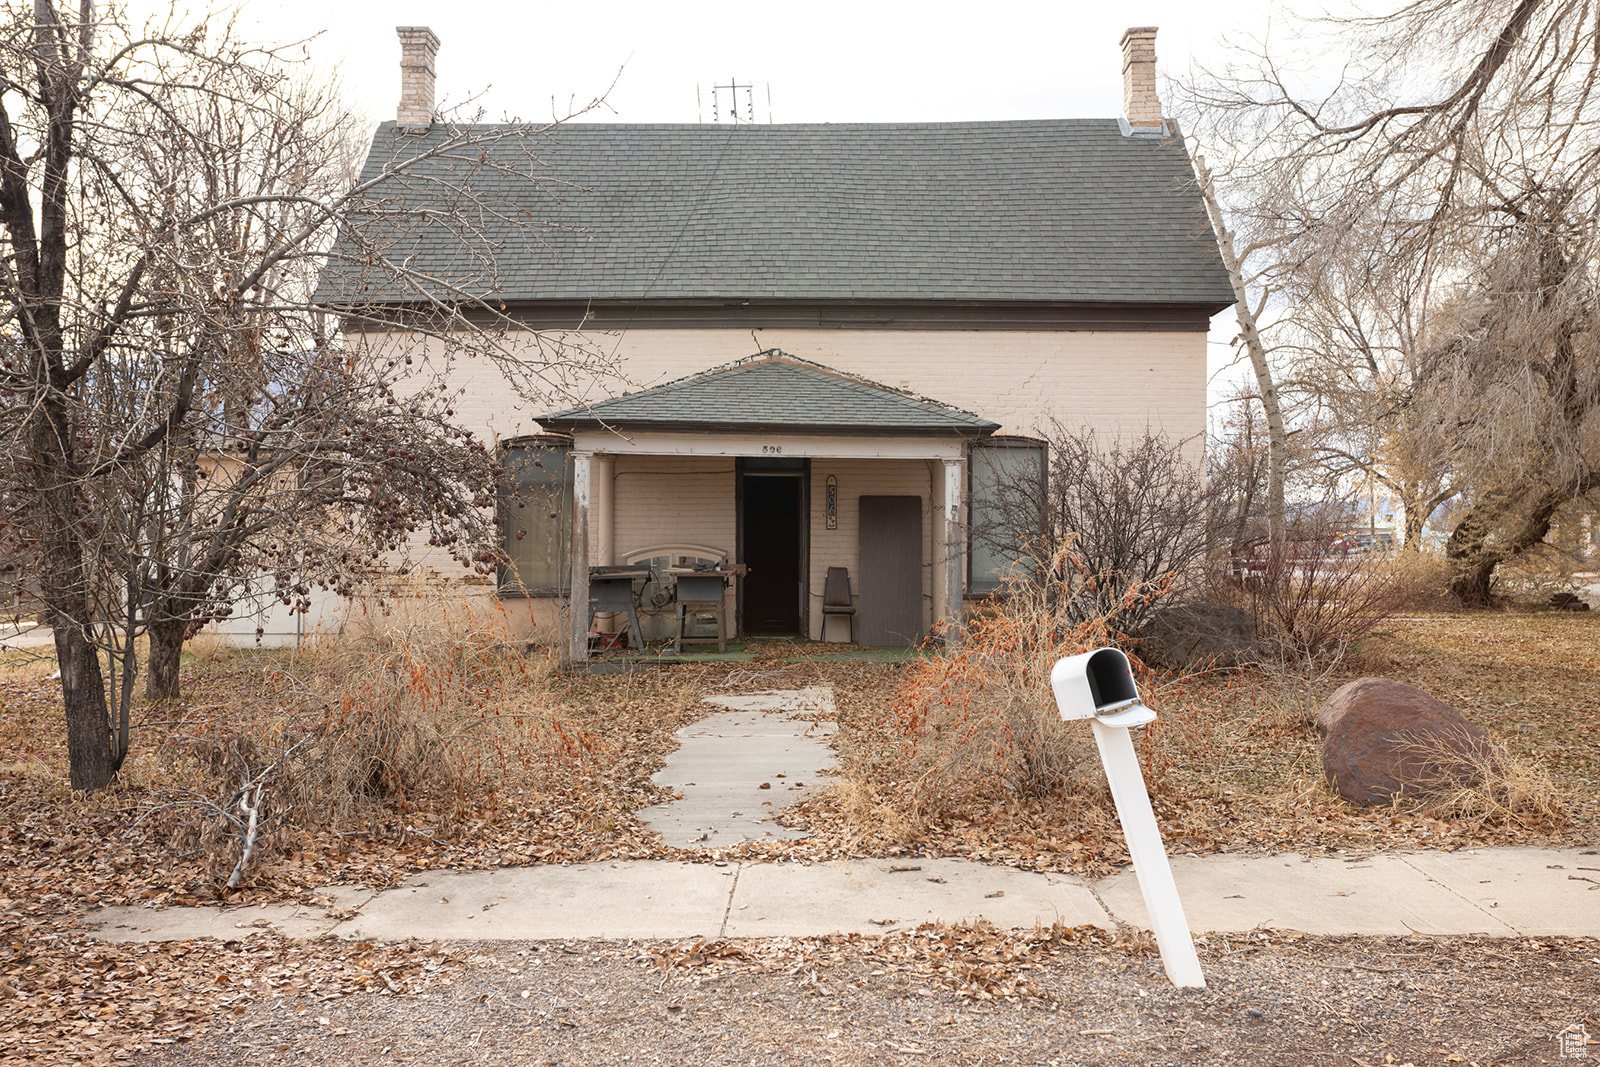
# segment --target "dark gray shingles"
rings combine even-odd
[[[530,170],[523,140],[511,137],[490,146],[487,157],[464,151],[425,165],[384,191],[401,216],[423,203],[466,211],[468,218],[418,226],[413,218],[354,218],[390,255],[429,275],[454,278],[506,301],[595,299],[970,300],[1228,304],[1232,298],[1180,139],[1124,138],[1114,119],[974,123],[835,125],[566,125],[531,140],[540,165],[536,180],[505,173]],[[378,275],[359,277],[353,258],[336,254],[323,285],[326,299],[405,300],[415,296]],[[446,131],[406,136],[388,124],[378,129],[362,178],[376,177],[395,156],[420,153],[439,143]]]
[[[965,410],[915,396],[786,355],[767,353],[583,408],[573,408],[538,418],[546,429],[568,429],[602,424],[622,429],[639,426],[732,429],[762,427],[800,431],[947,432],[983,435],[999,426]]]

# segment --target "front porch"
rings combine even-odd
[[[614,582],[591,569],[631,565],[649,572],[635,587],[636,606],[656,615],[647,638],[662,639],[660,611],[674,596],[661,571],[720,565],[743,572],[727,579],[723,633],[734,638],[787,637],[844,642],[852,620],[822,611],[828,571],[842,567],[850,577],[857,645],[918,646],[931,631],[957,641],[965,581],[963,509],[967,444],[998,427],[970,413],[772,352],[672,383],[540,420],[543,427],[571,437],[571,484],[569,652],[575,662],[591,655],[591,576]],[[605,628],[631,630],[626,614]],[[595,608],[615,607],[614,593]]]

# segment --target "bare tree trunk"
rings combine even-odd
[[[1543,541],[1553,525],[1554,517],[1562,506],[1600,485],[1600,476],[1588,474],[1569,483],[1545,489],[1529,502],[1523,518],[1494,543],[1490,543],[1488,532],[1499,527],[1522,503],[1518,498],[1498,494],[1475,505],[1457,525],[1446,545],[1446,556],[1456,567],[1450,583],[1450,592],[1466,606],[1487,606],[1490,602],[1490,590],[1495,570],[1502,561],[1515,558]]]
[[[180,694],[180,678],[179,665],[187,626],[185,620],[152,620],[148,625],[149,645],[146,680],[146,696],[152,700],[176,699]]]
[[[1402,504],[1405,512],[1404,537],[1401,548],[1405,551],[1415,553],[1420,552],[1423,534],[1428,515],[1419,507],[1410,506],[1417,502],[1407,501]]]
[[[112,782],[118,768],[113,754],[102,671],[95,646],[83,626],[56,616],[52,622],[61,677],[68,741],[70,783],[73,789],[89,791],[105,788]]]
[[[110,731],[107,697],[98,649],[94,637],[94,610],[79,532],[80,506],[76,496],[73,425],[61,399],[51,394],[36,410],[28,440],[31,461],[40,486],[31,505],[40,517],[39,528],[43,531],[40,584],[55,639],[68,739],[70,783],[75,790],[97,791],[111,784],[120,764]],[[38,369],[41,378],[50,372],[44,368]]]
[[[1489,521],[1480,509],[1476,507],[1455,526],[1446,544],[1446,556],[1454,568],[1449,584],[1449,590],[1465,607],[1485,607],[1490,603],[1492,579],[1501,557],[1486,552],[1486,538]]]
[[[1285,538],[1285,507],[1284,496],[1287,436],[1274,378],[1259,331],[1256,317],[1251,308],[1241,260],[1234,246],[1234,233],[1229,230],[1215,191],[1215,186],[1203,155],[1195,154],[1199,187],[1214,229],[1220,252],[1236,297],[1235,308],[1241,331],[1241,337],[1251,361],[1268,427],[1267,525],[1269,537],[1274,544],[1281,544]]]

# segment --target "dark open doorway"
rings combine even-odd
[[[799,635],[804,633],[806,536],[805,525],[808,465],[806,459],[780,460],[746,459],[739,463],[739,560],[750,568],[739,584],[741,632],[752,635]]]

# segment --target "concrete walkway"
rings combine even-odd
[[[778,825],[773,816],[819,789],[818,777],[835,764],[827,739],[836,732],[832,691],[824,686],[805,689],[705,697],[703,702],[729,710],[703,718],[678,731],[680,745],[651,780],[676,790],[680,800],[639,810],[636,815],[643,824],[660,833],[666,845],[683,848],[717,848],[762,839],[804,837],[806,832]]]
[[[53,630],[49,627],[30,623],[6,623],[0,626],[0,651],[15,649],[36,649],[53,648],[54,644]]]
[[[845,933],[876,934],[914,928],[922,922],[985,919],[1003,928],[1063,925],[1148,926],[1143,901],[1131,868],[1098,882],[948,858],[900,858],[813,863],[631,862],[418,873],[399,887],[379,892],[357,886],[327,887],[322,907],[111,908],[89,916],[100,937],[118,941],[240,936],[268,928],[293,937],[496,939],[748,937],[792,937]],[[1350,859],[1298,856],[1174,856],[1172,869],[1189,923],[1195,933],[1240,933],[1263,927],[1319,934],[1403,935],[1408,933],[1600,937],[1600,849],[1549,850],[1513,848],[1447,853],[1397,853]],[[800,834],[770,820],[813,788],[833,760],[826,743],[833,696],[824,688],[706,698],[723,710],[680,730],[681,745],[654,779],[681,794],[681,800],[638,812],[670,845],[710,849],[744,840]]]

